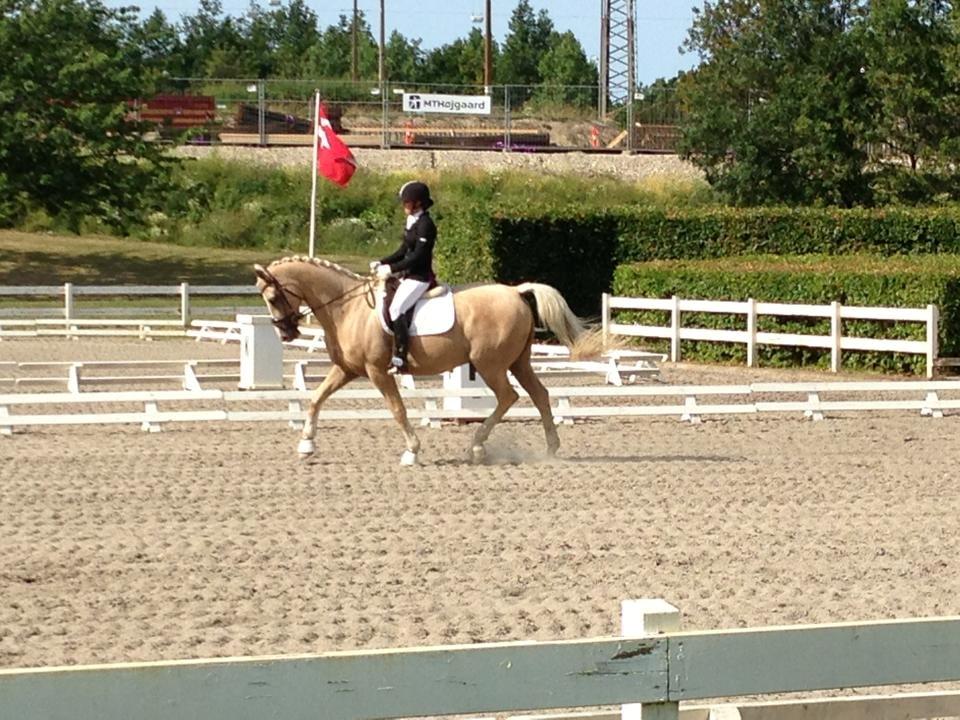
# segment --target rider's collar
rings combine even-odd
[[[410,229],[417,221],[422,215],[424,211],[420,210],[415,213],[408,215],[406,219],[406,229]]]

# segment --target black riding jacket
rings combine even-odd
[[[390,264],[391,272],[399,276],[419,280],[425,282],[433,282],[434,276],[432,265],[433,251],[437,235],[436,227],[428,212],[424,211],[410,228],[404,231],[402,244],[396,252],[380,260],[381,264]]]

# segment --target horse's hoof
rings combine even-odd
[[[413,452],[407,449],[402,455],[400,461],[400,466],[415,466],[417,463],[417,453]]]
[[[301,439],[298,444],[297,451],[301,459],[306,459],[315,453],[315,442],[311,439]]]
[[[478,445],[471,448],[470,459],[475,464],[479,464],[483,462],[486,456],[486,451],[483,445]]]

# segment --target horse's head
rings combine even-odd
[[[302,316],[299,308],[303,297],[300,289],[293,280],[286,279],[282,282],[274,273],[258,264],[254,264],[254,270],[257,278],[256,285],[273,319],[273,324],[278,330],[283,341],[287,342],[297,339],[300,335],[298,324]]]

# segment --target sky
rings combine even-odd
[[[660,77],[673,77],[679,70],[692,68],[697,62],[696,54],[681,54],[679,48],[692,21],[692,6],[701,4],[694,0],[637,0],[637,74],[639,83],[647,84]],[[421,38],[426,50],[447,43],[470,32],[472,15],[483,16],[484,0],[415,0],[411,2],[384,0],[387,36],[395,29],[408,37]],[[547,2],[532,0],[534,10],[547,9],[558,31],[572,30],[580,41],[588,56],[594,58],[599,54],[601,0],[554,0]],[[106,0],[106,4],[116,7],[137,4],[146,16],[157,6],[174,22],[182,15],[196,13],[197,0]],[[336,23],[341,14],[348,15],[352,12],[352,0],[306,0],[316,14],[322,27]],[[518,0],[491,0],[493,34],[499,42],[506,35],[509,18]],[[379,0],[360,0],[358,5],[375,29],[379,18]],[[222,0],[225,14],[244,15],[250,0]],[[268,0],[258,0],[261,6],[268,8]]]

